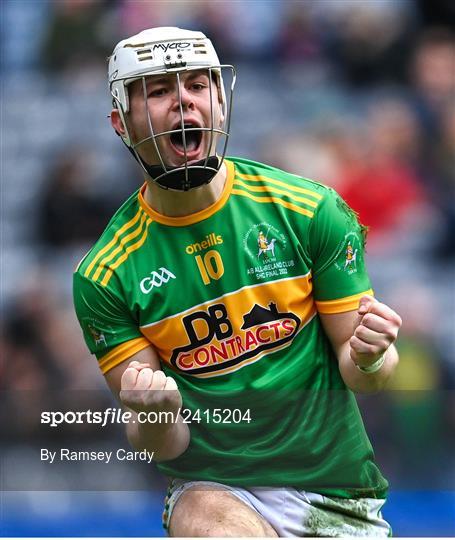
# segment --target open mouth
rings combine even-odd
[[[184,123],[184,130],[186,146],[186,152],[192,154],[198,151],[201,145],[203,133],[198,125],[190,123]],[[183,132],[181,129],[170,135],[170,140],[171,144],[178,153],[185,154],[185,145],[183,136]],[[173,128],[178,130],[180,124]]]

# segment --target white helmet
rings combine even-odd
[[[220,168],[225,155],[229,133],[232,98],[236,75],[233,67],[229,65],[221,65],[216,52],[210,40],[201,32],[191,31],[173,27],[159,27],[145,30],[136,35],[121,41],[117,44],[109,60],[109,84],[115,107],[119,110],[126,132],[120,135],[124,142],[149,176],[162,187],[169,189],[188,190],[211,181]],[[129,132],[126,116],[130,109],[128,85],[136,80],[141,80],[144,93],[144,100],[147,100],[145,78],[152,75],[165,74],[175,74],[180,97],[180,74],[189,70],[207,70],[210,77],[216,79],[218,94],[216,101],[212,95],[212,86],[210,90],[211,125],[207,127],[191,126],[185,125],[182,103],[180,99],[180,124],[176,129],[154,134],[149,108],[145,108],[148,113],[149,136],[134,143]],[[182,137],[182,145],[186,163],[177,167],[171,167],[164,162],[157,143],[159,137],[172,136],[176,134]],[[190,132],[210,132],[210,142],[205,158],[195,163],[188,164],[187,153],[187,141]],[[137,149],[140,145],[152,140],[161,165],[149,165],[139,156]],[[214,102],[221,102],[222,112],[222,126],[215,126],[213,106]],[[227,99],[223,76],[227,69],[230,77],[229,97]],[[222,153],[216,152],[217,143],[224,138]]]

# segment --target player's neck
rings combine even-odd
[[[146,178],[147,186],[144,194],[144,198],[147,204],[155,211],[163,215],[171,217],[179,217],[189,215],[201,211],[215,203],[221,196],[224,188],[227,176],[226,164],[223,162],[220,169],[213,179],[210,183],[186,192],[181,192],[166,190]]]

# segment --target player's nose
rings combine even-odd
[[[190,109],[190,110],[194,108],[194,102],[193,98],[191,94],[185,86],[184,84],[180,84],[180,86],[176,89],[175,96],[175,101],[174,106],[179,110],[181,102],[183,109]]]

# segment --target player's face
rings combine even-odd
[[[205,158],[210,150],[214,153],[218,137],[215,132],[212,137],[210,131],[187,131],[187,128],[211,128],[213,114],[213,128],[221,128],[222,114],[217,85],[210,77],[207,70],[198,70],[180,74],[179,88],[176,74],[150,76],[145,79],[146,95],[144,97],[144,86],[142,80],[136,81],[129,87],[130,97],[130,113],[128,118],[134,144],[152,135],[149,124],[150,120],[155,134],[173,130],[181,130],[182,114],[185,127],[186,145],[186,158],[182,132],[157,137],[156,140],[162,159],[167,166],[181,166],[188,160],[188,164]],[[137,149],[142,158],[149,164],[156,165],[160,163],[153,139],[139,145]]]

